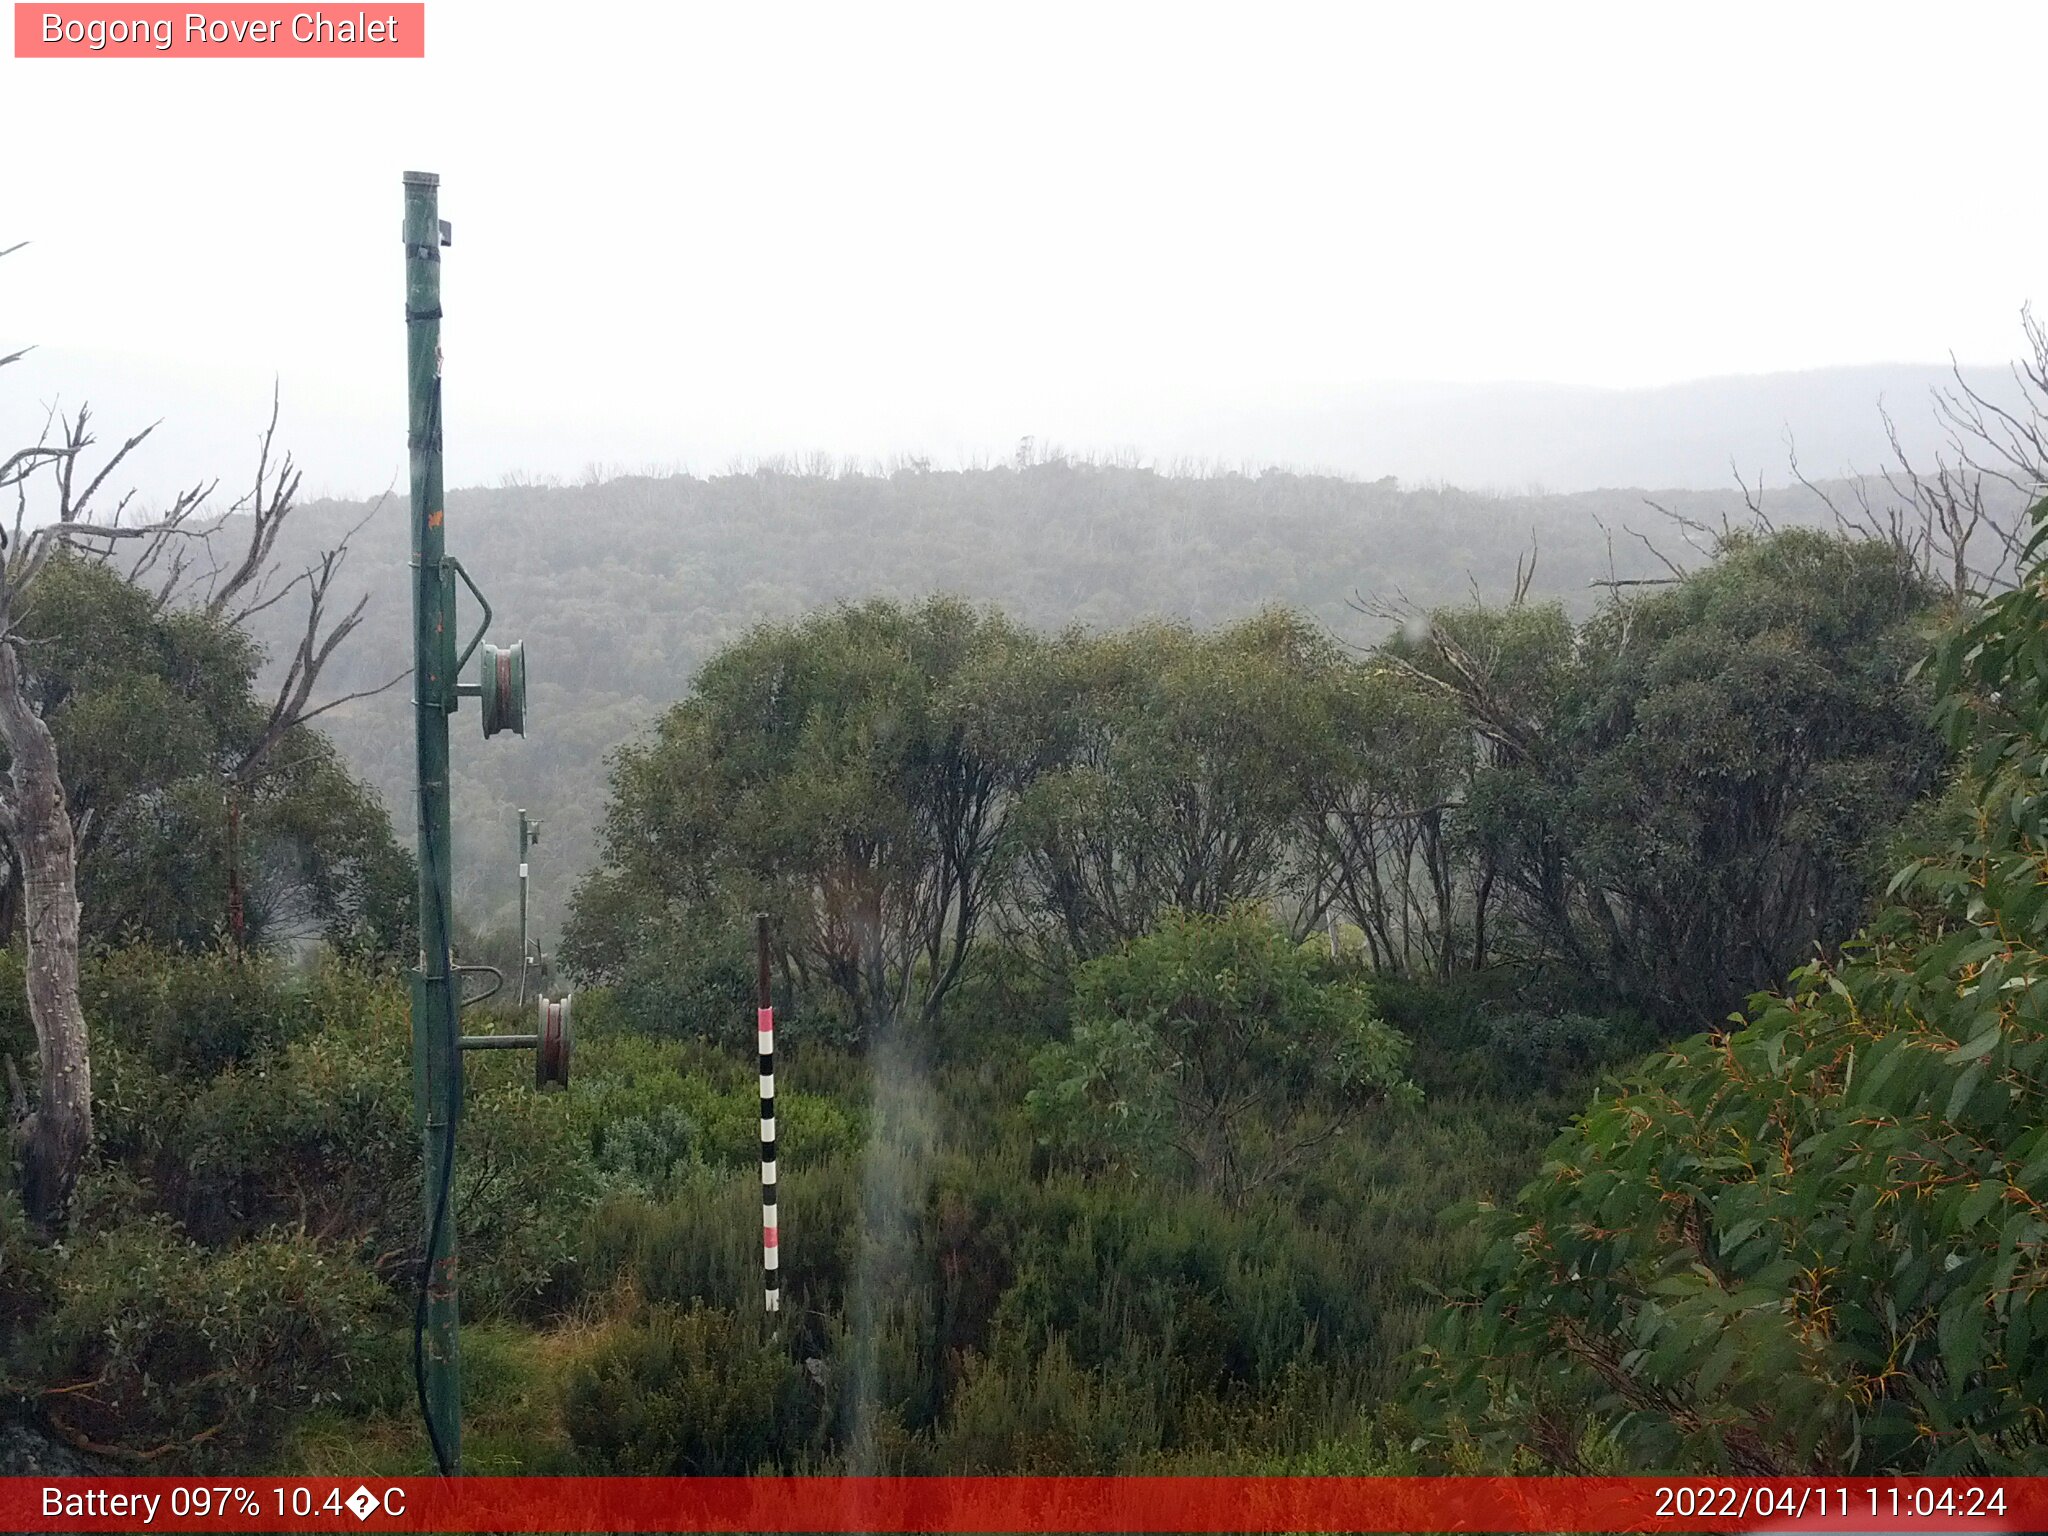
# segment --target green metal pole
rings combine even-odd
[[[457,703],[452,624],[452,595],[443,563],[445,546],[439,337],[441,228],[438,216],[438,176],[410,171],[404,175],[409,427],[418,826],[420,964],[412,982],[412,1025],[416,1120],[423,1136],[427,1273],[417,1318],[416,1369],[422,1408],[437,1461],[445,1473],[460,1472],[459,1316],[452,1190],[456,1127],[462,1096],[456,975],[451,966],[449,921],[452,907],[448,716]]]

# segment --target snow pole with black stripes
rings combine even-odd
[[[769,916],[765,913],[757,915],[757,1039],[759,1058],[762,1199],[762,1228],[765,1311],[779,1313],[779,1232],[777,1201],[777,1158],[774,1074],[774,1020],[771,991],[769,935]]]

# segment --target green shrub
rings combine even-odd
[[[1162,1427],[1154,1394],[1132,1389],[1116,1371],[1082,1369],[1071,1357],[1063,1340],[1057,1338],[1014,1376],[998,1364],[977,1358],[970,1362],[938,1443],[938,1459],[949,1474],[1104,1475],[1131,1471],[1161,1448]]]
[[[1146,1169],[1176,1164],[1235,1202],[1286,1177],[1375,1103],[1413,1104],[1420,1094],[1403,1072],[1410,1044],[1376,1012],[1367,987],[1334,972],[1325,947],[1293,945],[1265,914],[1247,908],[1221,917],[1171,911],[1156,930],[1085,966],[1076,974],[1073,1034],[1037,1053],[1027,1107],[1042,1138],[1051,1146],[1099,1166]]]
[[[656,1303],[684,1306],[698,1302],[729,1305],[761,1289],[760,1200],[758,1180],[693,1164],[669,1200],[658,1202],[627,1192],[606,1196],[583,1222],[579,1251],[584,1268],[593,1281],[628,1276],[636,1293]]]
[[[699,1163],[722,1168],[758,1168],[760,1149],[760,1103],[757,1077],[752,1068],[710,1048],[690,1048],[631,1034],[613,1034],[593,1042],[571,1096],[594,1162],[617,1179],[656,1196],[666,1193],[684,1164]],[[777,1123],[780,1154],[794,1166],[811,1167],[859,1148],[865,1134],[858,1118],[833,1101],[778,1082]]]
[[[1533,1010],[1520,1010],[1488,1018],[1485,1027],[1486,1049],[1501,1072],[1526,1085],[1555,1088],[1583,1078],[1612,1055],[1617,1029],[1613,1019],[1577,1012],[1554,1014]]]
[[[1006,1260],[1015,1276],[994,1311],[984,1348],[1003,1339],[1032,1342],[1059,1333],[1083,1366],[1105,1365],[1142,1344],[1181,1393],[1214,1393],[1234,1384],[1270,1387],[1297,1358],[1340,1359],[1370,1342],[1373,1321],[1340,1247],[1327,1235],[1295,1225],[1279,1206],[1233,1209],[1200,1192],[1086,1183],[1062,1177],[1025,1193],[1016,1226],[1003,1234]]]
[[[219,1245],[279,1226],[303,1230],[320,1239],[355,1246],[366,1261],[386,1269],[410,1246],[418,1207],[419,1139],[411,1124],[410,1068],[394,1030],[328,1031],[273,1050],[198,1087],[111,1062],[104,1099],[121,1104],[117,1123],[108,1125],[110,1148],[143,1144],[151,1152],[141,1163],[167,1209],[201,1242]]]
[[[742,1298],[757,1302],[763,1286],[759,1173],[692,1165],[667,1200],[655,1201],[633,1192],[617,1192],[601,1200],[583,1221],[577,1250],[585,1276],[594,1284],[627,1277],[640,1295],[655,1303],[730,1305]],[[837,1160],[787,1179],[779,1187],[785,1308],[792,1312],[835,1312],[843,1305],[860,1238],[858,1168]]]
[[[290,1021],[272,1039],[199,1081],[160,1064],[143,1041],[96,1044],[94,1088],[100,1155],[136,1180],[137,1196],[205,1246],[224,1247],[277,1231],[302,1233],[346,1252],[402,1291],[413,1283],[422,1211],[420,1137],[413,1123],[408,998],[395,981],[328,966],[278,993]],[[576,1227],[597,1186],[583,1126],[568,1101],[534,1092],[529,1058],[483,1052],[464,1061],[468,1087],[455,1201],[469,1315],[544,1313],[568,1298]],[[187,990],[166,984],[163,1018],[172,1034],[189,1029]],[[208,974],[211,960],[172,957],[170,967]],[[108,957],[118,974],[133,975],[142,962],[127,955]]]
[[[40,1317],[54,1301],[60,1257],[29,1224],[19,1198],[14,1168],[11,1161],[0,1164],[7,1178],[0,1188],[0,1391],[9,1387],[23,1362],[17,1356],[31,1323]]]
[[[1565,1094],[1580,1104],[1601,1072],[1631,1063],[1662,1042],[1656,1024],[1619,1006],[1614,998],[1557,966],[1534,965],[1427,982],[1389,976],[1372,978],[1373,997],[1387,1020],[1414,1042],[1413,1072],[1427,1094],[1479,1095],[1510,1103],[1526,1103],[1535,1095]]]
[[[309,1239],[293,1236],[248,1243],[211,1255],[162,1221],[133,1223],[83,1240],[59,1269],[54,1304],[31,1338],[49,1410],[67,1429],[96,1443],[139,1452],[169,1447],[180,1467],[242,1466],[274,1447],[294,1415],[346,1392],[386,1314],[389,1299],[361,1268]]]
[[[609,990],[620,1021],[637,1032],[658,1038],[690,1038],[718,1042],[750,1038],[755,1014],[755,964],[750,936],[735,926],[706,931],[690,923],[671,927],[629,952]]]
[[[965,1164],[941,1175],[932,1258],[937,1274],[936,1356],[946,1380],[931,1454],[945,1472],[1154,1471],[1168,1459],[1255,1445],[1275,1454],[1313,1444],[1357,1413],[1362,1360],[1371,1353],[1376,1320],[1341,1247],[1326,1235],[1302,1229],[1280,1209],[1232,1210],[1199,1193],[1058,1180],[1008,1195],[999,1175],[961,1187]],[[994,1292],[994,1304],[977,1310],[974,1299]]]
[[[316,1022],[303,1004],[303,990],[276,960],[218,950],[184,953],[143,945],[90,953],[81,963],[81,1001],[96,1039],[128,1049],[162,1073],[203,1079],[313,1028]]]
[[[679,1106],[669,1105],[626,1120],[604,1122],[599,1129],[595,1166],[611,1182],[641,1190],[659,1198],[674,1196],[690,1171],[703,1161],[707,1138],[700,1124]]]
[[[758,1324],[745,1324],[730,1312],[696,1306],[684,1311],[659,1308],[645,1322],[621,1327],[568,1377],[564,1394],[564,1419],[572,1444],[590,1471],[610,1474],[741,1475],[778,1468],[817,1440],[823,1421],[821,1390]]]
[[[1234,1425],[1256,1423],[1274,1445],[1310,1444],[1357,1401],[1362,1369],[1378,1362],[1378,1296],[1360,1285],[1355,1258],[1335,1235],[1308,1229],[1270,1200],[1237,1209],[1200,1190],[1060,1176],[1042,1184],[1030,1177],[1030,1144],[1013,1130],[1011,1137],[938,1152],[913,1186],[875,1185],[866,1162],[843,1158],[787,1172],[781,1187],[784,1314],[792,1351],[828,1370],[836,1403],[825,1448],[845,1467],[917,1473],[983,1466],[1036,1467],[1063,1435],[1086,1441],[1088,1466],[1129,1466],[1149,1455],[1227,1443]],[[656,1307],[751,1306],[761,1287],[757,1184],[751,1170],[693,1166],[665,1202],[622,1193],[604,1200],[585,1223],[580,1255],[589,1282],[626,1281]],[[1107,1402],[1132,1405],[1127,1429],[1093,1418]],[[1013,1421],[1000,1410],[1014,1392],[1035,1404]],[[870,1202],[907,1196],[911,1204],[893,1215]]]
[[[1072,981],[1066,973],[1052,971],[1022,951],[991,940],[980,942],[970,951],[960,979],[932,1030],[933,1060],[942,1069],[959,1064],[977,1068],[993,1059],[1024,1058],[1036,1049],[1058,1038],[1067,1025]]]
[[[463,1263],[465,1316],[542,1318],[554,1314],[575,1297],[577,1287],[576,1239],[583,1218],[602,1189],[575,1106],[565,1096],[536,1092],[530,1055],[484,1052],[466,1062],[468,1093],[462,1126],[455,1205]],[[415,1222],[422,1205],[413,1203],[407,1213]]]

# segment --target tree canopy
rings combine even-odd
[[[737,928],[755,908],[774,913],[789,978],[827,982],[860,1032],[906,1012],[933,1018],[977,940],[999,935],[1056,968],[1117,950],[1177,912],[1219,916],[1250,902],[1299,938],[1317,927],[1355,929],[1377,970],[1441,978],[1511,962],[1554,973],[1684,1031],[1849,934],[1864,915],[1880,849],[1938,772],[1944,753],[1909,674],[1935,595],[1889,545],[1800,531],[1728,541],[1716,563],[1662,590],[1622,597],[1582,624],[1553,604],[1441,609],[1371,651],[1350,652],[1307,618],[1276,609],[1214,631],[1160,623],[1045,637],[947,599],[907,607],[880,600],[756,630],[712,659],[648,744],[618,754],[606,827],[606,862],[576,893],[565,958],[587,975],[641,987],[658,970],[676,998],[726,995],[705,968],[732,970]]]
[[[1575,629],[1557,610],[1459,610],[1435,615],[1423,642],[1389,647],[1396,662],[1458,704],[1486,747],[1458,821],[1481,885],[1493,878],[1519,946],[1562,960],[1609,992],[1677,1026],[1715,1015],[1857,925],[1886,839],[1935,780],[1945,756],[1911,672],[1937,616],[1936,593],[1889,544],[1794,531],[1726,540],[1716,562],[1653,594],[1615,602]]]
[[[162,605],[103,563],[60,554],[45,567],[19,625],[34,658],[27,686],[54,738],[78,842],[82,933],[91,940],[139,939],[182,947],[205,946],[227,932],[234,885],[240,885],[247,941],[258,944],[317,938],[346,951],[392,956],[407,947],[415,888],[411,860],[393,840],[388,817],[373,792],[348,773],[330,743],[310,727],[295,727],[242,781],[229,781],[269,722],[271,705],[256,692],[261,649],[243,628],[201,608]]]
[[[1001,740],[1007,674],[1033,642],[993,613],[937,598],[911,609],[880,601],[836,610],[792,626],[762,626],[703,668],[688,699],[665,715],[653,744],[619,754],[605,836],[609,865],[579,892],[568,935],[567,957],[595,974],[615,973],[642,942],[673,925],[726,929],[758,907],[775,919],[780,959],[799,981],[818,980],[838,994],[855,1034],[868,1035],[907,1015],[931,1018],[956,980],[988,898],[1010,796],[1013,762]]]
[[[1170,1155],[1231,1202],[1239,1202],[1298,1168],[1375,1101],[1413,1102],[1418,1092],[1401,1072],[1409,1042],[1380,1018],[1361,979],[1330,974],[1329,958],[1297,944],[1253,910],[1241,909],[1223,916],[1169,913],[1153,931],[1078,971],[1072,1035],[1040,1052],[1028,1104],[1048,1141],[1086,1156],[1143,1168]]]
[[[2023,582],[1941,646],[1931,676],[1950,743],[1968,754],[1969,815],[1948,843],[1928,849],[1892,882],[1901,901],[1839,958],[1806,965],[1729,1027],[1690,1037],[1602,1096],[1560,1138],[1513,1208],[1480,1210],[1491,1247],[1436,1333],[1424,1394],[1448,1404],[1454,1424],[1567,1469],[1585,1465],[1597,1441],[1634,1466],[1769,1472],[2038,1472],[2048,1468],[2048,1105],[2048,954],[2041,942],[2048,803],[2048,580],[2036,562]],[[1823,725],[1854,732],[1848,712],[1862,685],[1850,655],[1828,677],[1799,666],[1781,642],[1751,660],[1769,675],[1791,675]],[[1882,755],[1847,772],[1839,794],[1868,793]],[[1760,723],[1784,742],[1798,722],[1758,707]],[[2027,551],[2038,563],[2048,522]]]

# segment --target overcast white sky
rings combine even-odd
[[[450,479],[486,482],[515,467],[573,475],[588,460],[721,466],[733,455],[815,447],[849,453],[1003,451],[1024,431],[1080,446],[1148,445],[1191,417],[1317,401],[1378,380],[1541,380],[1611,387],[1871,361],[2006,360],[2048,249],[2035,141],[2048,7],[2032,5],[1320,4],[623,4],[429,0],[426,61],[0,61],[0,243],[35,242],[0,265],[0,342],[44,349],[0,378],[0,427],[55,395],[91,394],[112,427],[165,414],[166,466],[250,440],[277,374],[317,489],[374,490],[403,462],[400,172],[438,170],[455,236],[446,271]]]

